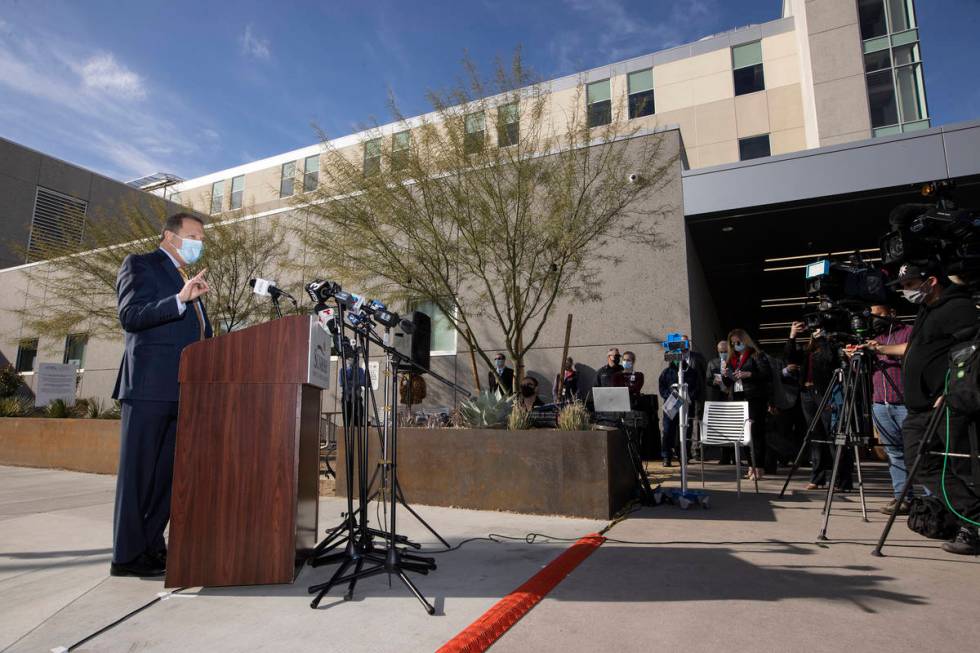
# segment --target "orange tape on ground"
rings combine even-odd
[[[606,538],[594,533],[583,537],[522,585],[502,599],[479,618],[439,649],[436,653],[481,653],[485,651],[509,629],[538,603],[572,571],[604,542]]]

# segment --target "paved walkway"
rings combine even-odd
[[[494,646],[493,651],[638,651],[679,649],[686,651],[881,651],[976,650],[976,612],[980,601],[980,559],[955,557],[898,526],[883,559],[869,556],[884,517],[873,511],[871,524],[863,523],[854,494],[837,504],[830,523],[831,544],[814,544],[820,525],[819,495],[800,490],[776,501],[777,481],[763,483],[764,494],[734,497],[731,467],[710,467],[712,509],[683,511],[672,507],[645,508],[614,527],[607,536],[645,544],[605,543]],[[349,603],[331,594],[317,611],[310,610],[306,587],[327,577],[331,569],[304,568],[295,585],[193,590],[155,604],[81,646],[78,651],[393,651],[433,651],[568,547],[568,543],[539,541],[535,544],[472,542],[457,551],[439,556],[440,568],[430,576],[416,576],[420,588],[437,606],[437,616],[429,617],[399,583],[389,588],[383,576],[363,581]],[[156,597],[163,581],[108,577],[114,477],[55,471],[0,467],[0,651],[45,651],[72,644]],[[570,539],[602,529],[604,522],[424,507],[420,512],[452,543],[493,532],[518,536],[532,531]],[[871,509],[886,502],[884,468],[871,470]],[[334,523],[343,505],[337,499],[321,500],[321,524]],[[408,534],[433,547],[422,528],[405,520]]]

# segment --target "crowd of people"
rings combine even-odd
[[[909,502],[900,500],[914,458],[933,409],[943,395],[950,350],[976,332],[978,312],[969,291],[928,265],[906,265],[901,268],[896,284],[901,296],[919,308],[912,326],[897,319],[894,305],[880,304],[870,308],[870,330],[863,342],[846,344],[832,334],[809,328],[802,322],[793,322],[780,352],[765,353],[744,329],[733,329],[716,346],[717,357],[707,360],[694,350],[688,355],[684,378],[691,403],[690,418],[698,419],[704,401],[746,401],[751,422],[752,448],[747,478],[760,480],[777,472],[777,465],[792,463],[812,425],[807,490],[824,489],[831,480],[835,449],[831,443],[843,406],[842,388],[833,379],[846,360],[862,349],[871,365],[871,416],[877,439],[887,457],[893,499],[879,510],[885,513],[908,514]],[[944,498],[957,508],[963,527],[942,547],[952,553],[980,553],[976,524],[980,519],[980,494],[968,459],[949,458],[945,475],[941,456],[925,455],[910,496]],[[596,371],[593,387],[628,387],[634,410],[657,414],[656,403],[644,402],[644,374],[636,369],[636,354],[609,348],[606,363]],[[573,359],[567,358],[554,380],[553,392],[558,403],[583,397]],[[665,466],[671,466],[677,455],[678,417],[663,413],[660,424],[660,456]],[[970,419],[953,411],[946,422],[950,451],[970,452]],[[854,467],[853,447],[842,447],[835,491],[852,492]],[[513,395],[513,372],[500,354],[490,375],[491,386]],[[679,374],[677,361],[668,361],[658,380],[658,397],[666,402],[675,391]],[[522,383],[519,396],[537,398],[537,382],[528,376]],[[733,448],[723,449],[719,464],[733,464]],[[644,436],[643,458],[653,458]],[[698,444],[692,428],[692,444]]]

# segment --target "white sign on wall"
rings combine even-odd
[[[36,376],[37,384],[35,402],[35,407],[45,407],[55,399],[63,399],[67,405],[71,406],[75,405],[76,385],[76,375],[77,365],[71,364],[38,363]]]
[[[379,387],[380,365],[380,361],[372,361],[368,363],[368,372],[373,390],[377,391]]]

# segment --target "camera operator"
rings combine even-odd
[[[933,264],[912,264],[902,265],[898,278],[904,298],[920,307],[907,344],[886,344],[876,341],[869,342],[869,348],[883,355],[904,356],[903,375],[906,406],[909,411],[902,430],[906,459],[913,459],[923,436],[933,407],[938,404],[944,390],[948,365],[947,360],[950,349],[959,342],[972,336],[976,329],[977,311],[969,291],[963,286],[952,284]],[[947,479],[946,495],[951,503],[961,512],[972,519],[980,518],[980,498],[975,490],[954,474]],[[930,493],[940,494],[942,461],[940,457],[926,454],[920,464],[920,480]],[[944,551],[972,555],[980,552],[976,527],[962,526],[954,541],[943,544]],[[958,449],[953,443],[962,444],[968,438],[969,420],[963,416],[951,411],[946,436],[951,440],[951,450]],[[943,433],[945,424],[941,423],[939,433]]]
[[[948,355],[953,346],[972,337],[976,331],[978,313],[969,290],[964,286],[953,284],[933,263],[908,263],[901,267],[897,280],[904,298],[920,307],[908,341],[904,344],[884,344],[874,340],[868,343],[869,348],[880,354],[904,357],[902,370],[906,405],[908,413],[902,429],[906,460],[913,460],[925,432],[933,407],[938,406],[945,387],[948,367]],[[929,492],[943,496],[963,515],[973,520],[980,520],[980,494],[957,474],[947,475],[945,489],[940,489],[943,458],[925,453],[920,464],[919,478]],[[950,439],[950,451],[962,450],[968,438],[969,418],[950,410],[948,421],[944,419],[940,422],[938,443],[944,443],[943,434]],[[976,527],[963,525],[954,540],[943,544],[943,550],[952,553],[977,555],[980,551]]]
[[[887,515],[896,510],[903,515],[909,513],[907,504],[899,506],[898,500],[902,493],[907,477],[907,470],[902,437],[902,426],[907,416],[901,374],[901,363],[899,358],[882,354],[875,361],[872,379],[873,399],[872,416],[881,442],[889,459],[889,470],[895,498],[879,510]],[[895,309],[887,305],[879,304],[871,307],[872,320],[871,325],[877,346],[900,345],[908,342],[913,328],[898,322]]]
[[[784,354],[787,371],[798,375],[800,390],[800,406],[808,426],[813,422],[823,397],[830,384],[839,360],[837,350],[819,329],[814,330],[806,346],[801,348],[798,343],[799,336],[805,334],[807,329],[804,323],[798,321],[792,323]],[[832,472],[833,460],[833,450],[827,442],[832,431],[832,416],[833,406],[829,403],[819,417],[811,436],[811,475],[806,490],[812,490],[824,487]],[[839,472],[839,486],[848,490],[852,484],[852,455],[849,448],[842,452],[842,462]],[[819,439],[825,442],[814,442]]]

